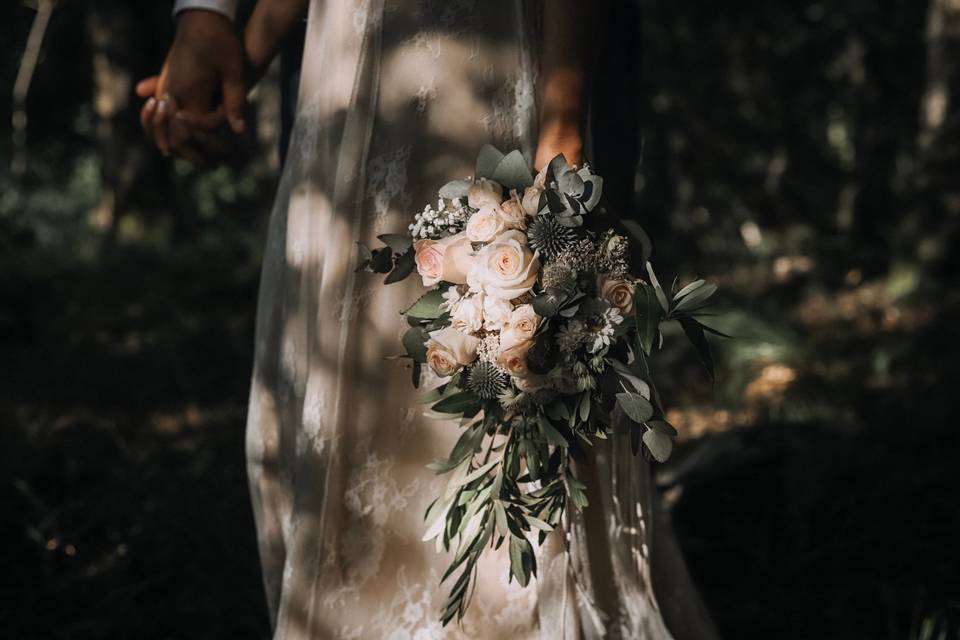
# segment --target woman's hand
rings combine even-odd
[[[539,139],[534,165],[540,171],[556,154],[563,153],[569,165],[582,164],[582,137],[580,126],[586,107],[587,85],[586,69],[590,68],[595,44],[592,38],[596,10],[580,0],[553,0],[544,15],[542,64],[543,102],[540,116]]]
[[[534,166],[538,171],[542,169],[558,154],[563,154],[570,166],[582,164],[583,143],[578,123],[556,123],[548,124],[541,130],[535,157]]]

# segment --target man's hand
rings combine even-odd
[[[242,133],[245,128],[243,116],[246,98],[246,87],[242,46],[231,22],[219,13],[203,10],[186,10],[179,15],[175,38],[160,74],[142,81],[136,86],[137,95],[148,99],[141,112],[141,123],[146,133],[165,155],[173,153],[197,162],[203,154],[215,153],[222,142],[216,131],[226,122],[234,133]]]

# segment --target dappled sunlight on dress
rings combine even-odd
[[[574,517],[565,531],[555,531],[539,553],[540,577],[525,588],[508,580],[507,546],[487,553],[480,562],[475,596],[462,625],[440,626],[439,619],[449,584],[438,583],[451,558],[422,541],[424,511],[446,481],[425,468],[434,458],[446,456],[459,434],[456,423],[424,419],[406,361],[387,357],[398,354],[405,322],[399,314],[421,290],[416,278],[383,288],[372,274],[355,272],[358,240],[370,245],[378,234],[403,231],[416,210],[435,199],[438,186],[472,174],[476,151],[486,142],[504,149],[520,148],[531,161],[536,140],[537,4],[472,0],[318,0],[311,3],[297,117],[287,163],[271,219],[261,282],[247,440],[250,478],[264,577],[276,638],[286,640],[340,638],[414,640],[442,638],[553,639],[602,638],[669,638],[650,584],[648,547],[651,537],[649,470],[643,461],[608,445],[598,480],[603,485],[586,521]],[[563,553],[568,532],[571,554]]]

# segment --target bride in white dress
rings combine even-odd
[[[539,576],[526,587],[508,581],[507,548],[488,550],[480,564],[476,591],[462,625],[438,623],[447,587],[438,581],[450,560],[422,541],[424,511],[445,481],[425,468],[432,459],[445,456],[459,435],[456,424],[423,418],[404,361],[385,358],[398,352],[404,322],[397,312],[417,296],[416,278],[384,288],[375,276],[357,271],[357,241],[370,245],[378,234],[405,230],[413,212],[434,199],[439,185],[471,174],[477,152],[485,142],[504,150],[519,149],[538,168],[558,151],[579,162],[592,55],[602,47],[610,3],[503,0],[313,0],[310,5],[297,115],[288,158],[270,220],[258,305],[255,361],[247,429],[248,469],[269,606],[277,640],[474,638],[563,640],[596,639],[711,639],[716,637],[666,525],[657,510],[648,464],[617,438],[601,443],[579,473],[590,487],[590,505],[581,517],[571,513],[564,528],[552,533],[538,555]],[[260,0],[247,29],[248,54],[254,66],[275,49],[290,21],[277,19],[303,0]],[[629,139],[624,122],[606,121],[604,132]],[[593,117],[617,111],[606,101],[592,106]],[[616,173],[594,158],[608,180]],[[615,52],[628,42],[605,42]]]

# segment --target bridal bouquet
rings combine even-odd
[[[426,514],[426,540],[436,539],[437,551],[454,551],[443,581],[460,571],[445,604],[441,622],[462,617],[468,604],[478,558],[488,546],[509,545],[510,574],[525,586],[537,569],[532,539],[542,544],[548,532],[558,526],[568,503],[579,511],[587,506],[584,484],[575,477],[571,463],[594,439],[627,432],[634,451],[663,462],[670,456],[676,431],[667,421],[647,363],[650,353],[661,344],[660,323],[677,320],[713,375],[705,331],[714,332],[697,320],[716,287],[699,279],[667,295],[649,263],[650,241],[636,223],[625,222],[641,253],[646,279],[628,273],[629,239],[611,230],[595,231],[604,181],[587,166],[572,169],[560,155],[534,178],[519,150],[505,154],[487,145],[479,153],[474,178],[450,182],[440,189],[438,203],[416,214],[407,234],[379,235],[384,246],[372,250],[361,245],[361,268],[387,275],[385,283],[397,282],[416,272],[428,291],[403,312],[409,326],[401,341],[413,368],[413,384],[418,387],[424,365],[443,381],[423,397],[434,416],[458,420],[462,433],[448,457],[429,465],[437,473],[450,474],[446,490],[433,501]]]

